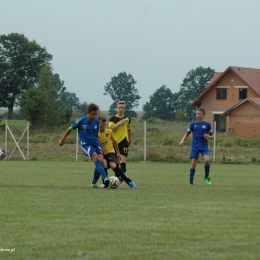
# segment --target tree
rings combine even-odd
[[[62,120],[61,102],[58,98],[57,81],[55,77],[53,77],[51,65],[48,64],[42,67],[38,83],[37,83],[36,87],[32,87],[28,89],[23,93],[19,97],[17,102],[20,107],[22,113],[31,123],[33,127],[39,126],[42,127],[52,127],[56,125],[59,125]]]
[[[164,85],[157,89],[151,97],[150,95],[150,101],[146,103],[143,107],[143,111],[145,112],[143,119],[147,119],[153,117],[159,118],[163,120],[174,120],[174,105],[173,103],[174,99],[174,95],[169,88],[168,88]]]
[[[178,94],[178,103],[179,107],[178,108],[182,110],[186,115],[187,120],[191,120],[194,118],[194,114],[196,109],[190,106],[190,105],[194,99],[195,100],[205,89],[209,84],[215,73],[215,70],[211,69],[210,67],[206,68],[204,68],[200,66],[200,67],[190,71],[186,74],[186,77],[181,85],[180,90]]]
[[[104,95],[110,95],[112,100],[114,101],[111,105],[109,110],[109,114],[112,115],[115,113],[116,106],[118,101],[125,101],[126,103],[126,112],[125,112],[129,117],[133,117],[135,118],[137,117],[137,113],[132,109],[139,106],[139,99],[141,98],[138,93],[138,91],[135,87],[136,82],[131,74],[126,75],[128,74],[125,72],[121,72],[123,73],[120,73],[116,76],[112,77],[111,81],[105,85],[104,90],[105,88],[105,92]]]
[[[64,113],[64,123],[69,123],[72,116],[73,111],[79,109],[80,105],[79,100],[79,98],[75,96],[77,95],[75,93],[71,93],[67,91],[64,91],[58,95],[61,102],[61,109]]]
[[[61,110],[63,111],[64,115],[63,114],[64,118],[63,123],[67,123],[69,122],[72,115],[73,111],[79,109],[80,105],[79,98],[75,95],[77,94],[73,93],[67,91],[65,86],[64,85],[64,81],[60,80],[60,78],[58,74],[55,74],[51,76],[54,83],[54,86],[58,93],[58,98],[61,102]]]
[[[45,94],[37,88],[28,88],[18,99],[18,103],[20,107],[20,112],[23,118],[27,119],[31,124],[32,127],[40,126],[42,125],[42,121],[44,117],[44,111],[42,108],[47,106],[46,101]]]
[[[37,85],[39,90],[44,93],[46,102],[44,103],[46,104],[42,109],[44,113],[44,116],[42,120],[43,126],[48,127],[52,126],[59,125],[60,121],[62,121],[62,115],[63,117],[61,106],[62,108],[61,101],[58,96],[57,85],[57,81],[55,77],[53,77],[52,70],[52,68],[50,64],[46,64],[48,65],[43,66],[40,74],[39,81]]]
[[[8,119],[12,119],[13,109],[17,96],[25,92],[26,89],[33,86],[38,80],[39,76],[42,66],[48,63],[52,59],[52,55],[50,55],[47,51],[34,41],[30,41],[22,34],[12,33],[8,35],[0,35],[0,107],[4,107],[8,108]]]
[[[48,64],[42,67],[40,76],[39,81],[36,86],[28,89],[22,94],[19,96],[17,104],[21,107],[22,114],[30,121],[33,126],[44,126],[46,127],[58,125],[61,123],[68,123],[71,118],[73,110],[79,109],[79,99],[77,98],[75,93],[71,93],[67,91],[64,85],[64,81],[61,81],[58,74],[53,74],[51,65]],[[33,102],[29,99],[34,99],[34,102]],[[37,95],[40,97],[39,99]]]
[[[179,122],[182,121],[186,120],[185,119],[185,114],[181,109],[177,109],[177,111],[175,113],[175,120]]]
[[[85,103],[80,104],[79,108],[79,112],[83,113],[84,114],[88,113],[87,112],[87,109],[88,105],[86,101],[83,102]]]

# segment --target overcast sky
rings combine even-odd
[[[0,0],[0,34],[20,33],[25,35],[30,41],[34,40],[48,51],[53,57],[52,63],[55,73],[59,74],[69,92],[75,92],[81,102],[94,102],[100,105],[101,110],[107,110],[112,102],[110,96],[103,95],[106,83],[110,82],[111,78],[121,72],[125,72],[132,75],[137,82],[136,87],[141,97],[137,110],[142,110],[143,105],[149,101],[149,97],[162,85],[166,85],[174,93],[178,92],[183,81],[189,71],[200,66],[212,68],[218,72],[222,72],[229,66],[260,68],[260,0],[255,0]]]

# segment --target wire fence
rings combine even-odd
[[[83,161],[90,159],[83,155],[77,143],[77,132],[73,130],[67,138],[63,146],[59,147],[58,142],[66,128],[54,129],[34,130],[30,128],[28,123],[18,125],[11,120],[6,123],[5,127],[0,127],[0,147],[4,148],[7,152],[6,160],[60,160]],[[132,125],[132,142],[129,149],[128,161],[155,161],[178,162],[188,162],[192,137],[187,138],[184,147],[179,147],[179,143],[186,131],[189,124],[185,123],[163,123],[148,124],[145,122],[134,122]],[[243,138],[216,132],[215,135],[215,140],[209,140],[209,146],[211,154],[211,160],[220,163],[260,163],[259,155],[260,141],[260,137],[256,136],[251,138]]]

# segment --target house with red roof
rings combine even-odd
[[[260,69],[247,68],[230,66],[222,73],[217,72],[206,89],[191,103],[191,106],[202,107],[206,110],[206,114],[204,119],[213,125],[214,120],[216,123],[216,131],[229,133],[235,136],[250,136],[260,135]]]

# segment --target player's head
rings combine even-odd
[[[97,119],[99,119],[99,127],[100,131],[104,131],[106,128],[107,121],[105,117],[103,116],[101,116]]]
[[[88,105],[87,112],[87,116],[90,121],[91,121],[96,118],[98,112],[99,106],[93,103],[92,103]]]
[[[125,111],[126,105],[125,101],[119,101],[117,104],[116,110],[117,108],[117,113],[119,116],[123,116]]]
[[[205,109],[203,108],[197,108],[196,111],[196,117],[199,122],[203,120],[205,113]]]

